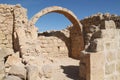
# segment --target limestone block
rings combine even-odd
[[[81,65],[80,68],[80,72],[83,71],[81,72],[85,74],[84,75],[83,78],[82,76],[82,80],[104,80],[104,68],[103,68],[105,65],[104,61],[105,63],[105,58],[103,53],[102,52],[100,53],[86,53],[86,55],[84,51],[81,55],[81,59],[80,64],[84,65],[86,66],[82,67],[86,69],[81,70]],[[81,77],[83,74],[82,74],[79,76]]]
[[[104,45],[103,39],[96,39],[97,43],[96,51],[103,51],[104,50],[104,46],[103,43]]]
[[[42,68],[43,74],[45,78],[51,78],[52,77],[52,73],[53,71],[51,66],[49,65],[44,65]]]
[[[7,58],[7,61],[5,63],[6,68],[8,65],[8,67],[14,65],[23,65],[21,61],[21,58],[19,58],[19,53],[18,56],[16,54],[18,53],[14,54],[13,54]]]
[[[105,80],[116,80],[114,75],[110,76],[105,77]]]
[[[14,75],[20,77],[22,79],[26,80],[26,68],[25,70],[24,66],[16,65],[12,65],[10,70],[8,74],[10,75]]]
[[[117,62],[116,66],[116,70],[120,75],[120,61],[115,61]]]
[[[110,50],[106,52],[106,58],[107,62],[110,62],[108,63],[115,61],[116,59],[116,51],[112,50],[114,51],[111,50],[110,52]]]
[[[17,76],[11,75],[9,76],[7,76],[3,79],[6,80],[23,80]]]
[[[52,49],[54,53],[58,53],[59,51],[58,47],[56,46],[54,47],[52,48],[54,49]]]
[[[8,54],[7,53],[7,49],[5,48],[0,48],[0,61],[4,61],[4,59]]]
[[[111,64],[105,64],[105,74],[108,75],[113,74],[115,71],[115,63]]]
[[[5,39],[5,35],[4,34],[0,34],[0,39]]]
[[[9,43],[8,40],[4,39],[2,41],[3,44],[8,44]]]
[[[104,71],[105,61],[105,57],[103,53],[101,52],[99,53],[91,53],[90,56],[90,70],[91,80],[104,80]],[[99,75],[99,76],[98,77],[98,75]]]
[[[0,74],[0,80],[4,80],[5,74]]]
[[[7,35],[7,39],[9,40],[10,39],[11,41],[12,37],[11,35]]]
[[[14,33],[14,36],[16,40],[18,38],[20,46],[21,45],[25,45],[25,43],[27,39],[26,38],[28,37],[25,36],[25,32],[23,28],[18,28],[16,31],[16,33]]]
[[[113,49],[119,49],[119,44],[118,40],[113,40],[111,43],[110,48]]]
[[[48,42],[47,40],[44,40],[40,43],[45,44],[49,43]]]
[[[111,28],[115,29],[116,27],[115,22],[112,20],[108,20],[110,21],[105,21],[105,28],[107,29],[111,29]]]
[[[117,57],[120,61],[120,53],[119,52],[120,50],[118,50],[117,53]]]
[[[12,48],[13,44],[12,46],[12,43],[8,43],[10,44],[6,44],[6,48]]]
[[[35,66],[29,66],[27,67],[28,73],[28,77],[27,75],[28,79],[29,80],[37,80],[37,78],[39,75],[39,71],[37,67]]]
[[[103,21],[101,25],[102,28],[105,29],[116,29],[116,25],[114,21],[112,20],[108,20],[110,21]]]
[[[116,35],[116,30],[114,29],[109,29],[105,30],[101,30],[102,34],[100,35],[104,38],[107,38],[114,39]]]
[[[2,44],[2,40],[0,38],[0,44]]]
[[[4,61],[0,61],[0,80],[2,80],[5,76],[5,70]]]
[[[120,74],[118,74],[115,76],[115,80],[120,80]]]

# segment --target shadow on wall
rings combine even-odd
[[[69,65],[71,66],[62,66],[60,67],[64,70],[63,73],[65,73],[67,77],[68,77],[74,80],[79,80],[79,66],[75,66]]]
[[[67,37],[63,32],[59,31],[50,31],[52,32],[48,32],[38,33],[38,37],[41,36],[50,37],[54,36],[52,37],[56,37],[62,40],[65,44],[68,50],[68,54],[70,58],[71,54],[71,50],[70,37]]]

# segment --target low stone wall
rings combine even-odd
[[[119,63],[120,59],[119,57],[120,55],[119,51],[120,45],[120,30],[118,29],[116,29],[116,25],[115,25],[114,21],[109,20],[107,21],[103,21],[105,22],[101,24],[104,28],[105,29],[100,29],[100,34],[98,35],[102,37],[97,38],[95,37],[91,37],[92,41],[89,46],[85,52],[84,51],[81,57],[80,66],[80,74],[81,80],[97,80],[95,79],[100,80],[120,80],[120,61]],[[94,35],[95,34],[91,35],[94,36]]]
[[[69,30],[65,29],[66,30],[56,31],[46,32],[42,33],[38,33],[38,41],[39,39],[38,43],[41,48],[41,51],[39,51],[43,54],[49,55],[51,57],[55,57],[66,56],[66,57],[70,55],[70,49],[71,51],[70,46],[70,34]]]

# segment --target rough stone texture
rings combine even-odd
[[[3,80],[22,80],[22,79],[16,76],[11,75],[4,78],[6,79]]]
[[[48,13],[54,12],[62,14],[72,22],[73,26],[73,28],[71,28],[70,33],[70,41],[71,47],[70,45],[71,48],[71,50],[70,53],[71,51],[70,55],[71,57],[76,59],[80,59],[79,55],[80,57],[80,54],[78,53],[84,49],[84,43],[82,31],[82,26],[80,22],[79,22],[77,18],[74,14],[74,13],[69,10],[68,10],[65,8],[60,7],[56,6],[51,6],[53,7],[49,7],[42,10],[33,16],[33,18],[29,21],[29,25],[32,27],[34,27],[34,25],[39,18],[44,15]],[[33,34],[34,36],[34,33]],[[77,45],[78,44],[80,45]]]
[[[2,80],[5,76],[5,69],[4,62],[2,61],[0,61],[0,80]]]
[[[38,44],[40,45],[41,49],[41,51],[39,51],[43,54],[49,55],[51,57],[57,57],[66,56],[70,56],[71,51],[70,46],[70,35],[69,30],[65,29],[66,30],[59,31],[55,31],[40,33],[38,35],[38,40],[39,40]]]
[[[76,59],[80,59],[80,53],[83,49],[84,51],[84,46],[83,33],[82,33],[75,27],[78,25],[73,25],[73,27],[70,27],[70,38],[71,44],[70,48],[71,46],[71,51],[70,55],[71,57]],[[79,44],[81,45],[78,45]]]
[[[0,19],[1,17],[0,24],[0,47],[2,47],[3,49],[3,47],[12,49],[13,45],[12,47],[12,39],[13,25],[13,8],[12,10],[13,6],[11,5],[5,5],[1,4],[0,7]]]
[[[120,48],[120,18],[119,16],[108,14],[110,13],[102,14],[100,13],[89,17],[84,19],[79,22],[77,18],[71,11],[64,8],[55,6],[46,8],[42,10],[37,14],[29,21],[27,17],[27,10],[22,7],[19,5],[14,5],[0,4],[0,67],[0,80],[5,76],[7,76],[6,79],[19,80],[24,79],[35,80],[32,78],[36,78],[36,80],[43,80],[47,79],[50,80],[55,74],[51,75],[53,74],[51,67],[47,66],[47,67],[43,65],[56,64],[57,64],[56,60],[53,58],[57,58],[60,62],[60,58],[65,58],[69,56],[76,59],[80,59],[80,74],[81,80],[120,80],[120,52],[119,54]],[[69,19],[72,23],[72,25],[66,29],[59,31],[55,31],[39,33],[38,34],[37,29],[35,26],[36,21],[42,16],[50,12],[54,12],[62,14]],[[57,71],[55,72],[59,73],[61,69],[56,69]],[[25,67],[27,64],[27,70]],[[38,67],[30,67],[32,66],[30,65]],[[39,75],[34,75],[34,74],[38,74]],[[37,69],[38,68],[38,71],[37,73]],[[66,76],[69,77],[69,75]],[[67,61],[70,62],[72,61]],[[27,74],[28,71],[28,76]]]
[[[44,65],[42,68],[43,72],[43,74],[45,77],[46,78],[51,78],[52,77],[52,73],[53,71],[52,67],[48,65]]]
[[[85,54],[83,53],[81,57],[80,66],[80,80],[104,80],[104,73],[103,75],[104,71],[104,67],[103,69],[105,58],[104,57],[104,54],[102,53],[89,53]]]
[[[30,80],[37,80],[37,79],[39,76],[39,71],[37,67],[35,66],[28,66],[27,68],[28,72],[27,79]]]
[[[115,24],[116,22],[112,18],[113,16],[107,14],[103,15],[104,14],[100,14],[98,15],[97,15],[87,18],[86,19],[82,21],[84,28],[84,30],[83,30],[85,34],[84,33],[85,43],[85,52],[83,52],[85,56],[80,56],[82,57],[80,63],[80,69],[84,69],[82,71],[80,70],[80,73],[81,79],[92,80],[110,80],[115,80],[119,79],[118,75],[120,74],[119,71],[119,65],[118,67],[119,61],[119,43],[120,37],[119,33],[120,30],[115,28],[118,28],[119,26]],[[98,65],[99,61],[101,61],[101,59],[104,61],[103,65]],[[84,68],[92,70],[91,73],[87,72],[86,71]],[[99,77],[95,75],[101,75],[103,79],[96,79]],[[87,78],[86,75],[90,75],[92,77]],[[99,57],[91,57],[95,54],[95,55]],[[84,66],[82,65],[84,64],[84,65],[89,64],[89,66]],[[100,56],[100,54],[103,54],[103,56]],[[99,69],[100,69],[100,71],[96,71]],[[82,63],[84,62],[82,61],[86,61],[86,62]],[[88,60],[88,63],[87,61],[85,60]],[[94,65],[98,64],[97,65],[97,66]],[[82,73],[83,71],[84,75]],[[90,22],[93,21],[92,23]],[[99,34],[96,33],[98,32]],[[86,55],[91,55],[89,56]],[[87,56],[87,58],[85,57],[86,56]],[[95,74],[94,73],[95,70]],[[93,75],[92,73],[93,71]],[[101,17],[102,16],[102,19]],[[98,21],[95,21],[96,20]],[[97,63],[94,63],[95,62]],[[84,73],[85,72],[87,73]]]
[[[22,79],[26,80],[26,69],[23,67],[25,66],[13,65],[10,70],[8,74],[10,75],[14,75],[20,77]]]
[[[5,63],[5,66],[8,67],[12,66],[13,65],[24,65],[22,64],[22,60],[19,56],[19,53],[14,53],[16,54],[13,54],[9,56],[8,57]]]
[[[5,65],[4,64],[5,58],[8,54],[7,55],[8,51],[7,53],[8,50],[5,48],[1,48],[0,51],[0,80],[4,79],[2,78],[5,77]]]

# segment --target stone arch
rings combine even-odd
[[[78,58],[79,55],[81,50],[83,50],[83,45],[84,47],[83,42],[84,44],[82,33],[82,25],[72,11],[68,10],[68,9],[57,6],[51,6],[53,7],[48,7],[42,10],[33,16],[29,22],[29,26],[31,26],[33,28],[38,19],[46,14],[54,12],[57,13],[62,14],[67,18],[70,20],[73,25],[74,28],[70,29],[72,30],[72,32],[70,31],[71,38],[70,36],[71,40],[71,56],[74,58]],[[81,39],[79,40],[78,41],[78,42],[75,40],[77,39]],[[74,46],[79,45],[76,47]],[[75,37],[75,39],[71,39],[74,38]],[[81,49],[76,49],[79,48]],[[76,30],[73,30],[74,29]],[[77,34],[79,35],[76,35]]]
[[[49,7],[42,10],[33,16],[31,20],[30,21],[30,25],[34,25],[37,21],[38,19],[44,15],[49,13],[54,12],[62,14],[66,17],[71,21],[73,25],[76,25],[82,32],[82,26],[78,19],[77,18],[72,11],[68,10],[68,9],[56,6],[51,6],[53,7]]]

